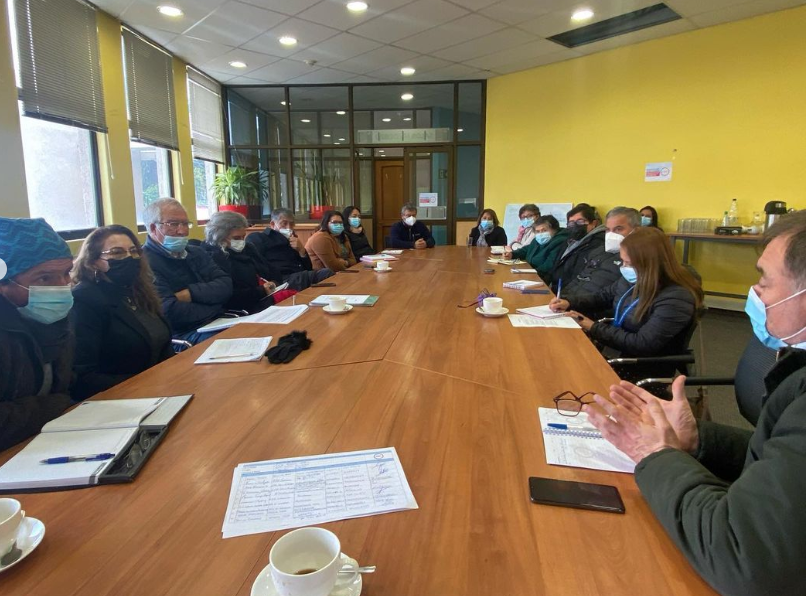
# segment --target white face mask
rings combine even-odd
[[[246,243],[245,239],[234,239],[230,241],[230,247],[233,251],[241,253],[245,248]]]
[[[416,222],[417,220],[415,216],[409,216],[404,219],[404,223],[409,226],[413,226]]]
[[[623,235],[613,232],[607,232],[605,236],[605,248],[606,252],[612,253],[616,253],[620,250],[620,246],[625,237]]]
[[[289,228],[284,228],[282,229],[276,230],[287,238],[291,237],[293,233],[293,230]]]
[[[797,292],[788,297],[781,300],[765,308],[765,310],[769,310],[782,304],[802,294],[806,293],[806,288]],[[797,331],[785,337],[781,338],[781,341],[786,342],[798,336],[806,330],[806,325]],[[793,347],[802,349],[806,349],[806,341],[803,341],[796,344],[789,344]]]

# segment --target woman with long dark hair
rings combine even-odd
[[[305,248],[310,257],[314,270],[329,269],[333,271],[342,271],[356,264],[357,260],[352,251],[350,240],[346,235],[344,222],[342,214],[334,210],[328,210],[323,216],[319,228],[307,241]]]
[[[351,243],[351,247],[355,257],[360,260],[362,256],[375,254],[375,251],[368,239],[361,218],[361,213],[358,207],[352,205],[345,208],[342,213],[345,227],[345,233]]]
[[[86,237],[72,270],[74,306],[70,314],[76,337],[76,349],[73,369],[76,377],[72,394],[75,399],[83,399],[105,390],[147,369],[173,355],[170,325],[163,316],[153,280],[153,274],[146,259],[142,258],[142,247],[136,235],[124,226],[112,225],[95,229]]]

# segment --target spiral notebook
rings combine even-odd
[[[554,408],[538,408],[538,412],[544,443],[547,464],[618,472],[633,473],[635,464],[632,460],[605,439],[597,431],[564,430],[548,427],[550,423],[574,425],[588,425],[588,416],[583,412],[571,418],[562,415]]]

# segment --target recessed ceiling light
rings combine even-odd
[[[594,12],[591,9],[585,8],[584,9],[580,9],[574,12],[571,17],[571,21],[578,22],[585,21],[590,19],[594,16]]]
[[[247,64],[241,61],[230,61],[228,64],[234,68],[237,68],[242,69],[247,67]]]
[[[391,122],[391,118],[383,118],[382,121],[385,122]]]
[[[413,119],[410,117],[406,117],[402,119],[405,121],[410,121]]]
[[[332,144],[336,145],[340,145],[342,143],[338,142],[335,142]]]
[[[183,15],[183,11],[179,8],[174,6],[168,5],[161,5],[156,8],[162,15],[170,17],[179,17]]]
[[[367,10],[368,6],[366,2],[360,1],[351,1],[346,4],[348,10],[354,13],[361,13]]]
[[[323,134],[323,137],[328,138],[332,137],[331,136],[330,134]]]
[[[280,104],[284,106],[286,105],[286,101],[281,101]]]
[[[345,115],[346,113],[346,111],[343,111],[341,110],[336,112],[337,115]]]
[[[345,138],[339,138],[339,141],[343,141],[341,142],[345,141]]]
[[[300,121],[303,123],[309,123],[312,121],[309,119],[301,119]]]
[[[414,98],[413,94],[409,93],[405,93],[401,95],[401,99],[405,101],[408,101],[413,99]]]
[[[411,67],[404,67],[400,69],[400,73],[405,76],[409,76],[414,75],[416,71],[415,68]]]
[[[279,38],[279,42],[283,45],[289,47],[291,47],[297,44],[297,39],[291,36],[284,36]]]

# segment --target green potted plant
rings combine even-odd
[[[261,200],[263,195],[267,191],[261,183],[261,173],[256,170],[248,170],[241,166],[232,166],[223,172],[216,174],[211,189],[221,211],[234,211],[240,213],[249,219],[260,219]]]

